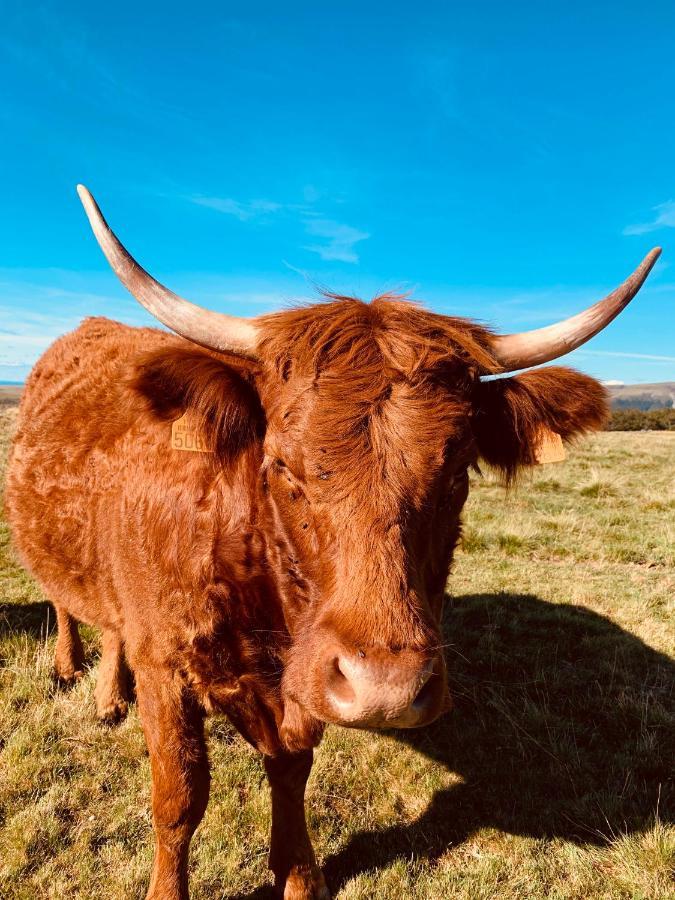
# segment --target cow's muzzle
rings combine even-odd
[[[373,728],[412,728],[426,725],[450,706],[442,656],[411,650],[392,651],[380,648],[358,649],[335,647],[324,659],[323,667],[325,706],[323,717],[328,721],[352,727]]]

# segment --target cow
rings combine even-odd
[[[79,621],[102,630],[102,650],[95,695],[100,720],[117,721],[128,711],[131,672],[151,764],[155,854],[147,897],[156,900],[188,898],[188,847],[209,799],[209,770],[203,725],[206,714],[221,712],[262,755],[273,798],[269,864],[284,900],[318,900],[329,895],[306,828],[303,792],[325,724],[378,729],[424,727],[451,707],[439,624],[445,587],[469,488],[469,471],[483,460],[510,481],[536,461],[541,440],[553,433],[565,442],[603,425],[607,409],[605,390],[592,378],[560,366],[508,374],[556,359],[598,333],[636,294],[660,253],[656,247],[618,290],[571,319],[530,332],[502,336],[472,321],[436,314],[396,295],[379,296],[370,302],[330,294],[318,303],[249,319],[208,311],[170,292],[139,266],[112,232],[87,189],[77,188],[96,237],[120,281],[169,331],[131,327],[94,317],[54,343],[36,364],[25,387],[8,470],[6,505],[17,551],[57,610],[55,673],[65,683],[79,678],[84,668]]]

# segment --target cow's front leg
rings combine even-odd
[[[171,671],[161,669],[136,670],[138,705],[151,762],[152,778],[152,807],[155,838],[155,856],[147,900],[188,900],[188,854],[190,840],[206,809],[209,789],[209,769],[203,729],[203,713],[185,687],[179,684]]]
[[[317,865],[306,824],[304,804],[305,787],[312,766],[313,754],[311,750],[294,753],[283,753],[274,757],[265,757],[265,766],[272,793],[272,824],[270,854],[270,867],[274,873],[277,890],[284,900],[329,900],[330,896],[320,869]]]

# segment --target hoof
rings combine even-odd
[[[107,725],[114,725],[119,723],[127,716],[128,710],[128,704],[126,700],[118,698],[97,705],[97,717],[100,723]]]
[[[287,877],[282,900],[330,900],[330,894],[321,871],[318,867],[314,866],[308,871],[293,870]]]
[[[55,667],[52,672],[52,678],[56,685],[61,688],[72,688],[84,675],[83,670],[63,667]]]

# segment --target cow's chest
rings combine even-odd
[[[202,615],[197,617],[189,639],[183,647],[178,664],[200,703],[208,713],[224,713],[249,742],[263,753],[274,753],[279,751],[278,729],[284,716],[280,692],[283,650],[286,639],[286,631],[277,595],[264,578],[227,590],[222,583],[212,586]]]

